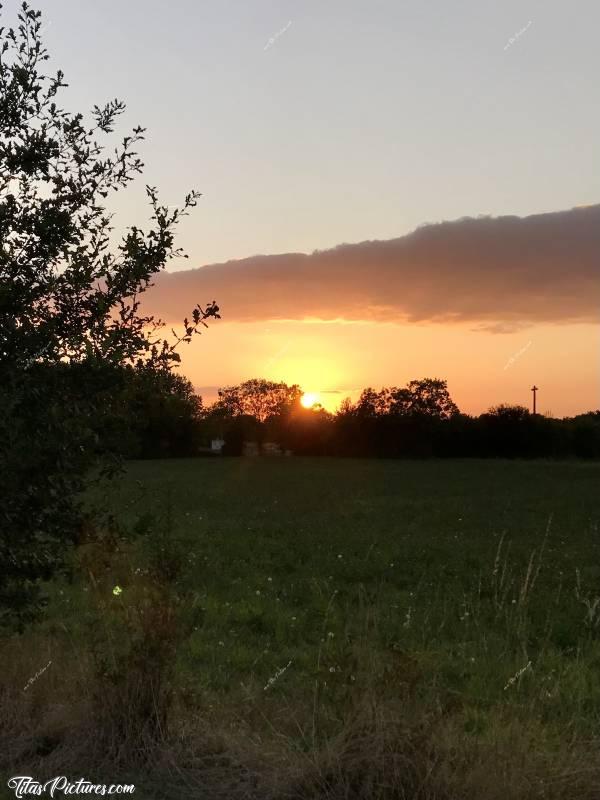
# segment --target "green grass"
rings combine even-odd
[[[561,692],[577,695],[582,717],[600,698],[597,682],[581,675],[581,659],[597,659],[595,617],[589,609],[600,590],[600,552],[598,535],[600,466],[594,464],[490,461],[448,461],[416,462],[308,459],[215,459],[132,463],[110,499],[118,515],[133,521],[141,512],[171,516],[170,528],[183,543],[188,562],[182,585],[196,592],[203,616],[180,659],[181,675],[189,687],[239,696],[240,683],[262,685],[292,659],[292,665],[268,690],[279,695],[314,685],[316,666],[332,685],[355,680],[353,648],[360,641],[383,653],[400,651],[417,655],[423,670],[481,707],[518,695],[524,685],[543,695],[549,682],[554,687],[541,706],[548,716],[570,712],[555,700]],[[505,692],[506,682],[530,659],[533,667]],[[562,670],[564,681],[557,686],[556,669]],[[581,676],[581,686],[571,674],[574,669]]]
[[[600,516],[600,464],[578,462],[436,461],[217,458],[130,463],[125,475],[91,496],[125,525],[142,531],[146,522],[178,544],[185,559],[177,588],[195,603],[195,629],[177,652],[176,686],[181,720],[211,719],[215,729],[232,731],[268,749],[285,739],[292,751],[312,753],[340,734],[363,697],[378,697],[381,709],[399,708],[402,719],[416,718],[416,730],[436,718],[436,746],[444,752],[443,764],[467,752],[456,775],[444,776],[445,785],[470,786],[464,796],[495,797],[492,788],[510,780],[517,798],[528,769],[524,753],[544,761],[541,774],[568,762],[572,748],[598,738],[600,698]],[[47,617],[34,632],[35,636],[85,650],[88,633],[85,622],[90,596],[79,583],[53,582]],[[106,585],[123,587],[117,599],[108,590],[106,601],[127,609],[150,546],[161,545],[153,534],[140,538],[125,562],[116,563]],[[59,664],[38,680],[59,680]],[[485,748],[493,755],[473,757],[470,747]],[[584,748],[574,759],[583,764],[590,754]]]

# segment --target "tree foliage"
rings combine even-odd
[[[200,426],[204,409],[201,397],[197,396],[190,381],[170,370],[158,370],[146,363],[140,365],[123,367],[122,382],[112,400],[113,404],[110,415],[114,425],[108,428],[113,438],[111,448],[120,452],[126,458],[144,458],[186,457],[196,455],[200,444],[201,430]]]
[[[378,392],[370,388],[363,390],[355,406],[346,408],[346,412],[351,411],[361,417],[374,417],[382,415],[422,416],[438,419],[447,419],[459,413],[457,407],[450,397],[446,380],[425,378],[420,380],[412,380],[403,388],[394,387],[388,388],[383,388]]]
[[[39,577],[46,577],[59,562],[65,544],[76,536],[79,514],[76,497],[85,484],[85,476],[102,455],[102,437],[98,436],[97,421],[103,414],[103,400],[112,396],[122,377],[119,366],[136,363],[167,372],[180,358],[176,347],[201,331],[208,318],[219,317],[217,304],[197,305],[172,342],[160,337],[162,322],[141,313],[140,298],[169,259],[183,255],[174,245],[174,226],[197,202],[199,193],[191,191],[180,208],[172,210],[160,204],[156,188],[146,186],[151,218],[147,231],[133,225],[114,246],[112,216],[105,205],[108,197],[127,186],[144,167],[135,149],[144,137],[144,128],[137,127],[114,146],[110,140],[125,105],[117,99],[93,108],[89,124],[81,113],[72,114],[58,106],[58,95],[67,85],[61,71],[49,76],[41,71],[49,56],[41,41],[41,14],[22,4],[16,29],[0,27],[0,388],[0,497],[0,560],[6,566],[4,583],[0,586],[0,607],[23,614],[30,606]]]
[[[219,390],[219,398],[211,407],[211,413],[217,417],[228,418],[242,416],[251,416],[261,423],[272,417],[279,417],[298,404],[303,392],[297,384],[290,386],[282,382],[274,382],[262,379],[251,379],[239,385],[227,387]]]

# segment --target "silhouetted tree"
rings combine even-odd
[[[396,415],[420,415],[440,419],[447,419],[458,413],[458,409],[450,397],[445,380],[424,378],[420,380],[412,380],[403,388],[394,387],[388,388],[383,388],[378,392],[370,388],[363,390],[353,410],[360,417],[376,417],[389,414]]]
[[[500,404],[479,417],[480,443],[482,455],[488,455],[506,457],[541,457],[557,455],[556,422],[537,414],[533,415],[524,406]]]
[[[364,389],[355,405],[348,402],[341,408],[336,416],[336,440],[340,449],[347,454],[366,454],[391,457],[400,456],[423,456],[432,455],[434,451],[434,436],[441,422],[447,421],[459,413],[449,394],[445,380],[425,378],[411,381],[404,387],[382,388],[379,392],[371,388]]]
[[[237,386],[227,387],[219,390],[219,399],[212,405],[210,410],[211,414],[217,417],[230,418],[243,415],[251,416],[262,423],[270,417],[281,415],[298,403],[302,395],[300,387],[296,385],[290,386],[282,382],[278,383],[262,379],[251,379]]]
[[[48,577],[60,563],[65,544],[76,539],[80,517],[77,498],[87,473],[102,454],[102,441],[94,427],[106,396],[112,397],[121,377],[117,366],[138,361],[167,370],[180,359],[175,346],[190,339],[210,317],[218,317],[217,305],[197,306],[171,344],[157,336],[161,323],[140,314],[140,296],[169,259],[182,253],[174,247],[174,226],[196,204],[198,193],[190,192],[181,209],[170,210],[159,203],[155,188],[147,187],[152,223],[148,232],[132,226],[113,252],[110,246],[111,216],[103,204],[110,194],[127,186],[143,166],[134,149],[145,133],[139,126],[110,154],[99,140],[110,134],[125,105],[117,99],[92,110],[93,124],[85,125],[83,114],[72,114],[58,107],[56,98],[66,84],[60,71],[54,77],[42,74],[41,66],[49,57],[40,40],[41,14],[22,4],[16,30],[0,28],[0,442],[0,558],[5,578],[0,587],[0,612],[15,612],[21,621],[32,606],[38,578]]]
[[[600,458],[600,411],[595,411],[580,415],[568,420],[569,434],[569,443],[574,455],[583,458]]]
[[[276,441],[281,445],[283,449],[292,451],[295,455],[326,455],[333,454],[332,446],[333,442],[333,416],[318,404],[306,409],[298,402],[289,407],[284,413],[277,417],[273,417],[265,423],[267,430],[266,435],[268,439]]]
[[[157,369],[145,363],[123,368],[122,386],[114,398],[111,413],[113,424],[104,425],[104,432],[112,430],[114,443],[113,448],[129,458],[157,458],[194,456],[200,446],[201,422],[203,415],[202,399],[197,396],[190,381],[169,370]]]
[[[407,413],[425,416],[441,420],[446,420],[459,413],[459,409],[452,400],[447,388],[447,381],[439,379],[426,379],[410,381],[405,390],[400,390],[396,396],[392,395],[392,413],[404,413],[405,408]],[[401,410],[396,412],[396,403]]]

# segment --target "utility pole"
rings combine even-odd
[[[533,415],[537,414],[536,413],[536,394],[538,390],[538,387],[534,384],[531,390],[533,394]]]

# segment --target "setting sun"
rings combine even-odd
[[[319,402],[319,397],[318,393],[304,393],[301,398],[301,402],[302,406],[306,408],[310,408]]]

